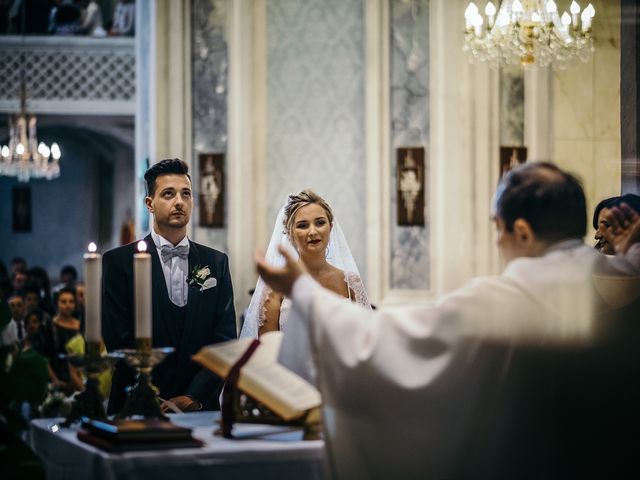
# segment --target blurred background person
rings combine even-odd
[[[135,31],[135,3],[131,0],[119,0],[115,7],[113,15],[112,26],[109,32],[109,35],[114,36],[133,36]]]
[[[70,364],[66,356],[73,352],[69,345],[78,340],[74,337],[81,336],[79,320],[73,316],[76,306],[75,290],[66,286],[57,293],[57,311],[50,324],[44,327],[49,361],[51,367],[52,381],[54,385],[68,395],[83,388],[81,376],[77,368]]]
[[[27,282],[25,288],[25,292],[30,287],[34,287],[37,289],[40,300],[39,306],[50,315],[53,315],[55,310],[53,301],[51,295],[51,284],[49,276],[45,269],[39,266],[34,266],[27,271]]]
[[[79,32],[86,35],[98,37],[103,37],[108,34],[104,28],[102,13],[101,9],[95,0],[83,0],[80,2],[81,8],[81,22]]]

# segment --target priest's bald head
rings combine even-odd
[[[534,257],[542,254],[552,245],[568,240],[582,239],[586,232],[587,221],[585,196],[581,185],[577,178],[550,163],[541,162],[525,164],[510,171],[500,181],[494,199],[494,216],[498,233],[497,245],[503,258],[506,262],[519,257]]]

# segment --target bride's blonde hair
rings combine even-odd
[[[292,235],[294,222],[297,212],[302,208],[311,204],[316,204],[322,207],[325,211],[330,224],[333,225],[334,218],[331,208],[323,198],[310,189],[304,189],[304,190],[294,195],[289,195],[287,203],[284,208],[284,217],[283,222],[284,232],[293,244],[293,237]]]

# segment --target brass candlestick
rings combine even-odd
[[[123,359],[136,370],[136,384],[129,390],[127,399],[123,408],[116,416],[116,418],[126,418],[138,415],[148,418],[168,419],[161,411],[160,404],[157,397],[158,391],[151,381],[151,372],[154,366],[161,362],[166,356],[174,351],[173,347],[152,348],[151,338],[136,338],[137,349],[122,349],[109,354],[113,358]]]
[[[69,355],[68,358],[70,362],[82,368],[87,378],[84,391],[78,394],[73,401],[69,415],[61,426],[68,427],[79,420],[83,417],[87,417],[95,419],[106,419],[106,413],[103,404],[103,399],[99,391],[99,377],[102,372],[111,366],[111,360],[107,357],[101,355],[101,342],[91,341],[85,341],[85,355]]]

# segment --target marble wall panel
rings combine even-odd
[[[289,194],[311,187],[329,202],[342,226],[361,273],[366,276],[366,198],[364,143],[364,5],[362,0],[267,0],[267,208],[266,229],[270,233],[277,214]]]
[[[227,34],[228,22],[227,16],[228,0],[193,0],[191,5],[192,77],[192,136],[193,154],[191,171],[196,193],[198,192],[198,178],[197,173],[199,153],[226,153],[227,145],[227,106],[228,50]],[[227,251],[227,211],[225,211],[225,228],[197,228],[197,220],[199,216],[197,204],[192,216],[192,225],[194,229],[194,238],[200,242],[223,251]]]
[[[614,179],[621,179],[621,144],[619,140],[607,140],[599,139],[594,144],[594,169],[593,173],[594,177],[597,181],[594,182],[594,200],[589,204],[592,208],[602,199],[620,194],[620,182]],[[602,179],[606,181],[597,180]]]
[[[524,145],[524,76],[521,68],[507,67],[502,67],[499,72],[500,106],[500,118],[499,123],[500,133],[500,145],[511,146],[519,146]]]
[[[592,138],[594,130],[593,125],[594,112],[592,98],[594,91],[593,87],[594,61],[585,64],[581,63],[572,68],[554,73],[554,102],[555,112],[554,123],[556,130],[556,138],[575,139]]]
[[[594,102],[594,136],[598,139],[620,139],[620,57],[621,53],[620,44],[620,1],[608,1],[602,17],[594,24],[594,35],[596,39],[596,49],[594,56],[595,69],[594,74],[594,90],[593,94]],[[598,2],[594,2],[594,7],[599,8]]]
[[[390,0],[390,27],[391,129],[391,151],[389,157],[392,164],[390,184],[391,197],[390,250],[391,267],[390,272],[390,288],[395,289],[414,289],[427,290],[431,289],[430,228],[429,214],[430,210],[429,149],[429,0]],[[426,206],[425,210],[425,226],[397,226],[396,147],[425,147],[425,177],[424,182]]]

